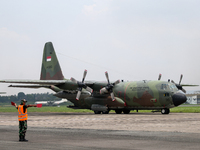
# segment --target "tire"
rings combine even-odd
[[[171,109],[166,108],[162,108],[164,109],[161,109],[161,113],[164,114],[169,114],[170,110]]]
[[[94,111],[94,114],[101,114],[101,111]]]
[[[103,111],[102,114],[109,114],[109,110],[105,111]]]
[[[122,112],[122,110],[115,110],[116,114],[121,114]]]
[[[124,115],[125,114],[129,114],[130,112],[130,110],[123,110]]]

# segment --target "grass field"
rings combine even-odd
[[[93,113],[93,111],[85,109],[72,109],[68,108],[65,106],[56,107],[46,106],[47,107],[43,106],[45,107],[39,108],[32,107],[28,108],[28,112],[62,112],[71,113],[69,112],[74,113],[72,112],[81,113]],[[200,113],[200,105],[181,105],[181,106],[170,109],[170,112],[173,113]],[[11,106],[0,106],[0,112],[17,112],[17,109],[15,107]],[[149,112],[150,114],[151,110],[139,110],[140,114],[142,112]],[[136,113],[136,111],[131,111],[131,113]],[[110,111],[113,112],[115,111]]]

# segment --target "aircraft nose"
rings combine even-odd
[[[175,93],[177,94],[173,94],[172,97],[174,105],[177,106],[184,103],[184,101],[185,103],[187,99],[185,95],[181,93]]]

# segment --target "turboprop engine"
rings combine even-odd
[[[74,92],[70,91],[60,91],[54,94],[53,95],[60,98],[75,99],[77,94],[77,91],[72,91]],[[81,91],[81,94],[80,98],[83,99],[84,99],[90,96],[92,94],[90,92],[86,91]]]

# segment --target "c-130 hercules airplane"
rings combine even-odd
[[[161,76],[160,74],[158,80],[154,81],[147,81],[145,80],[141,81],[121,82],[118,80],[114,82],[110,82],[109,77],[107,71],[105,74],[108,82],[103,82],[85,81],[87,70],[84,71],[83,77],[82,81],[78,81],[73,78],[69,79],[65,79],[63,75],[55,52],[52,43],[46,43],[44,48],[43,57],[40,80],[0,80],[0,82],[7,83],[11,83],[30,84],[28,85],[10,85],[9,87],[36,88],[42,88],[40,87],[48,88],[56,92],[54,95],[60,98],[65,98],[70,101],[75,105],[73,106],[69,106],[70,108],[79,109],[89,109],[93,110],[95,114],[108,114],[110,110],[114,110],[118,114],[124,113],[125,114],[129,114],[131,110],[150,110],[161,111],[162,114],[169,114],[171,108],[178,106],[186,102],[187,98],[183,93],[179,92],[181,89],[184,93],[186,92],[181,86],[185,86],[180,84],[183,76],[181,75],[179,84],[176,84],[173,80],[170,82],[165,81],[161,81]],[[189,86],[194,86],[192,85],[186,85]]]

